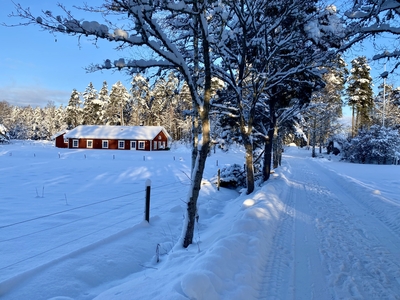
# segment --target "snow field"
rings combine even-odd
[[[186,249],[177,244],[182,228],[190,169],[190,150],[184,146],[173,147],[172,151],[148,152],[55,149],[50,143],[17,143],[0,146],[0,281],[0,298],[5,299],[46,299],[59,300],[82,299],[311,299],[399,299],[400,291],[400,234],[398,226],[400,218],[400,199],[397,192],[400,168],[396,166],[375,166],[348,164],[335,159],[311,159],[310,151],[290,147],[285,150],[283,164],[272,176],[270,180],[249,196],[225,189],[217,191],[214,183],[217,170],[227,164],[243,164],[244,154],[239,147],[227,152],[211,153],[205,171],[199,202],[199,222],[195,231],[194,243]],[[150,178],[152,182],[150,223],[143,221],[145,181]]]

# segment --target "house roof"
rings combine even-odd
[[[51,140],[53,140],[57,138],[59,136],[69,131],[65,129],[63,130],[58,132],[51,136]]]
[[[153,140],[162,130],[169,139],[170,137],[166,130],[161,126],[119,126],[97,125],[80,125],[65,134],[65,138],[75,138],[79,139],[81,138],[104,139],[134,139]]]

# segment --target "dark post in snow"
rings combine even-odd
[[[220,188],[220,169],[218,169],[217,178],[217,189],[219,192]]]
[[[150,195],[151,185],[151,181],[152,180],[148,179],[146,181],[146,188],[145,205],[145,219],[148,223],[149,222],[150,210]]]

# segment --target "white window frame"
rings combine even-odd
[[[159,141],[158,144],[158,149],[165,149],[165,141]]]
[[[125,141],[123,140],[118,140],[118,149],[125,149]]]
[[[135,141],[130,141],[130,149],[132,150],[136,150],[136,148],[137,142]]]
[[[89,148],[93,148],[93,140],[87,140],[86,143],[86,147]]]
[[[102,148],[104,149],[108,149],[109,147],[109,141],[107,140],[102,140]]]
[[[157,141],[153,141],[153,150],[157,150],[158,149],[157,145]]]
[[[138,141],[138,149],[140,150],[144,150],[145,148],[145,144],[146,146],[145,141]]]
[[[78,148],[79,146],[79,140],[77,139],[73,139],[72,142],[72,147],[74,148]]]

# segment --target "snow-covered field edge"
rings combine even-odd
[[[281,172],[275,172],[269,181],[250,195],[243,194],[236,198],[227,201],[224,209],[214,217],[199,219],[197,234],[196,242],[184,250],[180,245],[176,245],[170,253],[161,258],[161,262],[157,264],[153,258],[152,267],[146,271],[135,275],[130,281],[106,291],[94,299],[100,300],[105,299],[188,299],[257,299],[261,288],[265,265],[268,259],[273,239],[285,208],[281,200],[285,195],[285,168],[281,168]],[[205,202],[199,205],[200,217],[205,209]],[[169,282],[166,286],[165,276],[169,277]]]

